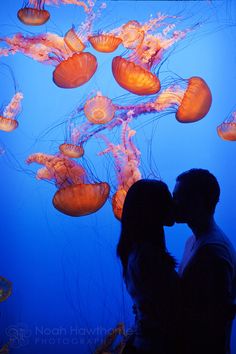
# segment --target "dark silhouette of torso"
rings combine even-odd
[[[179,268],[179,274],[181,278],[181,284],[182,298],[184,306],[183,317],[183,334],[184,350],[183,354],[230,354],[230,338],[233,318],[234,316],[234,304],[236,296],[236,255],[233,246],[223,232],[215,225],[208,233],[204,234],[201,238],[197,239],[193,236],[187,241],[182,262]]]
[[[178,342],[179,338],[178,331],[180,327],[179,323],[180,315],[180,285],[179,278],[175,269],[175,261],[168,253],[164,254],[159,251],[152,242],[145,242],[135,248],[129,257],[127,270],[125,278],[127,289],[132,298],[134,303],[135,321],[133,344],[136,348],[152,354],[174,354],[178,352]]]

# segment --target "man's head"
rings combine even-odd
[[[175,204],[176,216],[176,222],[181,223],[186,223],[190,224],[202,221],[203,222],[213,217],[215,210],[216,205],[219,200],[220,192],[220,188],[217,180],[214,175],[207,170],[203,169],[192,169],[179,175],[176,180],[176,184],[173,192],[173,196]]]

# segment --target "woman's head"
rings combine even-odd
[[[163,226],[165,225],[170,226],[174,224],[174,210],[172,196],[167,186],[164,182],[155,180],[148,180],[144,179],[138,181],[132,185],[128,191],[125,201],[122,214],[121,225],[121,233],[119,242],[117,248],[117,253],[121,260],[124,268],[126,267],[129,253],[136,245],[148,240],[154,242],[161,250],[165,250],[165,244]]]
[[[174,223],[173,203],[170,191],[165,183],[161,181],[155,180],[142,179],[133,184],[128,191],[125,201],[123,209],[122,218],[122,226],[127,223],[131,223],[135,225],[139,224],[141,225],[161,227],[165,225],[170,226]]]

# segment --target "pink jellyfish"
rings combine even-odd
[[[37,153],[29,156],[26,161],[29,165],[34,162],[45,166],[37,171],[36,179],[50,180],[54,180],[55,184],[58,189],[53,198],[53,204],[56,209],[65,214],[71,216],[84,216],[95,212],[103,206],[107,199],[109,194],[110,188],[106,182],[94,183],[89,183],[85,169],[79,164],[62,154],[53,155],[49,155],[42,153]]]
[[[21,110],[21,100],[23,99],[23,95],[21,92],[17,92],[13,97],[9,104],[7,106],[4,110],[2,114],[0,114],[0,130],[2,130],[6,132],[10,132],[14,130],[18,127],[18,123],[17,118]]]
[[[96,96],[86,101],[86,102],[84,106],[84,111],[85,115],[90,122],[96,124],[102,124],[107,123],[112,120],[114,116],[116,111],[116,107],[115,106],[112,102],[112,100],[98,92]]]
[[[59,148],[60,152],[64,155],[71,158],[78,158],[83,156],[84,154],[84,150],[82,146],[74,144],[66,143],[64,143],[59,146]]]
[[[105,150],[99,153],[100,155],[111,152],[114,158],[116,174],[118,183],[117,190],[112,198],[112,206],[115,217],[120,220],[122,213],[124,201],[128,190],[133,184],[141,178],[141,174],[139,170],[140,160],[140,152],[132,141],[132,137],[134,136],[136,132],[130,128],[128,124],[132,117],[132,116],[126,121],[122,123],[121,138],[121,144],[115,145],[111,143],[104,137],[103,138],[108,146]]]
[[[231,116],[222,123],[217,127],[217,132],[220,138],[224,139],[222,140],[232,141],[236,141],[236,112],[232,112]]]

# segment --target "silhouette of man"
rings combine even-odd
[[[215,207],[219,200],[220,192],[220,188],[216,178],[208,170],[200,169],[192,169],[183,173],[177,177],[173,194],[176,210],[176,223],[186,223],[191,228],[193,235],[187,240],[182,261],[179,268],[179,274],[181,278],[183,305],[183,336],[184,354],[230,354],[230,338],[235,309],[234,303],[236,296],[236,254],[232,245],[229,240],[223,232],[217,225],[214,219]]]

